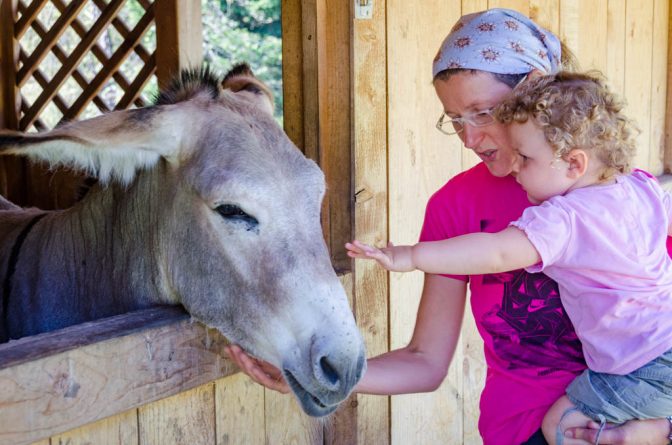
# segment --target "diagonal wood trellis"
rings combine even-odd
[[[18,45],[18,61],[15,78],[18,92],[32,77],[43,90],[31,104],[21,93],[18,129],[24,131],[34,127],[40,131],[49,127],[40,119],[40,114],[52,101],[62,115],[62,122],[78,117],[91,102],[102,112],[146,104],[140,94],[157,70],[155,52],[150,52],[140,41],[154,24],[154,4],[147,0],[137,0],[144,10],[144,14],[134,26],[129,28],[119,14],[127,0],[91,0],[100,13],[88,30],[77,15],[87,5],[87,1],[72,1],[68,3],[64,0],[35,0],[27,4],[19,0],[17,6],[19,19],[14,22],[14,38]],[[107,52],[98,42],[102,33],[112,26],[124,40],[108,57]],[[111,107],[99,94],[111,78],[123,92],[121,99]],[[144,63],[134,79],[129,80],[120,69],[133,52]],[[90,80],[77,68],[88,53],[92,53],[99,63],[100,68]],[[58,92],[71,76],[83,92],[70,104]],[[59,39],[68,29],[72,29],[81,40],[69,54],[59,45]],[[48,30],[40,19],[39,14],[49,2],[57,9],[60,15]],[[30,27],[40,38],[39,44],[29,53],[20,45],[21,39]],[[40,65],[51,52],[61,64],[57,72],[49,79]]]
[[[0,0],[0,128],[23,131],[43,131],[68,120],[87,118],[113,110],[145,106],[146,96],[168,82],[182,68],[202,61],[202,25],[200,16],[201,2],[178,0]],[[81,174],[64,170],[48,170],[47,166],[30,164],[24,159],[3,156],[0,160],[0,193],[15,203],[24,206],[35,206],[46,209],[68,207],[75,201],[82,178]]]

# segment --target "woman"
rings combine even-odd
[[[457,344],[466,301],[467,283],[471,291],[471,307],[485,346],[487,380],[481,397],[479,429],[485,444],[544,444],[539,426],[547,410],[564,392],[566,387],[585,367],[579,342],[560,303],[556,284],[543,274],[530,274],[522,270],[503,274],[472,276],[426,275],[414,333],[409,345],[368,360],[368,371],[357,387],[356,392],[385,395],[431,391],[437,388],[445,377]],[[561,46],[558,38],[517,12],[503,8],[462,16],[444,41],[433,63],[434,88],[445,110],[436,126],[444,133],[458,135],[466,147],[473,150],[483,162],[453,178],[433,195],[428,204],[420,240],[425,241],[443,239],[471,232],[495,232],[503,229],[529,206],[525,193],[511,174],[516,156],[504,127],[493,120],[491,110],[503,100],[517,84],[540,74],[556,72],[570,61],[566,54],[561,62]],[[633,422],[602,432],[599,443],[669,443],[670,426],[666,419]],[[235,362],[256,381],[272,389],[287,392],[286,383],[274,380],[279,372],[253,360],[235,346],[228,351]],[[595,441],[596,429],[573,429],[574,438]],[[507,409],[501,410],[501,401],[506,399]],[[586,442],[569,439],[566,444]]]

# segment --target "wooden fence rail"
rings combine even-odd
[[[0,345],[0,445],[15,445],[28,444],[155,401],[232,374],[238,370],[224,357],[223,348],[227,342],[219,333],[195,322],[179,307],[158,307],[73,326],[65,329],[22,339]]]

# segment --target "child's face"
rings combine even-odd
[[[545,138],[543,131],[530,120],[523,124],[515,123],[509,125],[510,138],[512,146],[518,153],[518,158],[514,166],[513,173],[528,195],[530,202],[538,204],[554,196],[562,195],[568,191],[575,182],[568,174],[570,166],[565,160],[556,158],[552,148]]]

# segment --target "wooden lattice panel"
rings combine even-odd
[[[61,122],[80,117],[88,118],[107,111],[145,105],[148,97],[156,90],[156,73],[154,6],[150,0],[23,0],[19,0],[17,18],[14,28],[14,35],[18,45],[18,63],[16,73],[16,83],[21,99],[19,129],[24,131],[50,129]]]

